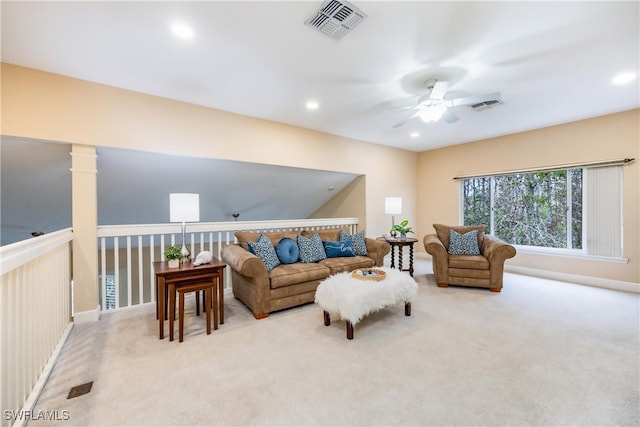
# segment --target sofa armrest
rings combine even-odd
[[[242,275],[248,277],[257,277],[262,275],[268,278],[268,272],[264,263],[260,258],[246,250],[240,246],[235,244],[226,246],[222,250],[222,261],[226,263],[232,269]]]
[[[423,239],[424,246],[427,252],[432,255],[432,260],[433,270],[438,286],[446,286],[448,282],[448,255],[447,250],[436,234],[427,234]]]
[[[423,243],[425,248],[427,252],[433,256],[434,258],[439,257],[447,258],[447,251],[443,243],[439,239],[436,234],[427,234],[423,239]]]
[[[379,240],[369,238],[365,238],[365,243],[369,257],[373,259],[375,263],[375,266],[383,266],[384,261],[384,257],[390,252],[390,246],[387,242]]]
[[[514,246],[494,236],[489,235],[485,235],[482,244],[482,253],[491,263],[496,262],[503,262],[507,259],[514,257],[516,254],[516,250]]]

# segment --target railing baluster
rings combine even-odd
[[[138,304],[142,304],[144,301],[144,295],[143,264],[143,253],[142,236],[138,234],[138,287],[139,291]]]
[[[150,236],[150,241],[149,245],[150,251],[150,262],[149,266],[150,270],[149,278],[150,282],[151,296],[150,302],[155,302],[155,294],[156,290],[155,279],[153,272],[153,264],[155,261],[155,253],[154,236],[152,233]]]
[[[129,306],[133,305],[132,302],[132,271],[131,267],[132,263],[131,258],[131,237],[129,234],[126,238],[127,248],[126,246],[127,272],[127,305]]]
[[[114,239],[114,282],[115,300],[115,304],[114,308],[120,308],[120,282],[119,259],[119,240],[117,236]]]
[[[100,238],[101,244],[101,285],[100,283],[101,289],[101,306],[103,311],[107,309],[106,286],[106,271],[107,273],[106,264],[106,240],[105,236]]]

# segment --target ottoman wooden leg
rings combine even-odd
[[[324,325],[326,326],[330,326],[331,321],[330,320],[330,316],[328,312],[326,311],[323,312],[324,316]]]
[[[347,339],[352,340],[353,338],[353,326],[351,322],[347,320],[346,323],[346,335]]]
[[[405,302],[405,316],[411,316],[411,302]]]

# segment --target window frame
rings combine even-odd
[[[624,251],[620,256],[614,255],[603,255],[589,254],[587,243],[588,234],[587,225],[584,216],[585,205],[587,197],[585,185],[588,185],[585,178],[587,166],[568,165],[565,167],[551,168],[537,170],[515,171],[505,173],[460,177],[453,178],[459,181],[459,223],[464,225],[465,209],[464,184],[467,179],[490,178],[489,190],[490,194],[490,211],[489,216],[490,220],[489,235],[495,236],[495,178],[499,176],[506,176],[520,174],[526,174],[556,170],[563,170],[567,172],[567,237],[567,247],[561,248],[513,244],[519,252],[524,253],[561,257],[620,263],[628,263],[628,258],[624,258]],[[582,169],[583,178],[581,195],[583,208],[582,227],[582,249],[573,248],[573,241],[571,237],[572,223],[572,195],[573,189],[571,184],[572,180],[571,171],[577,169]],[[622,184],[620,188],[621,210],[623,209],[624,192]],[[620,226],[620,234],[623,239],[624,223],[621,219]],[[622,171],[622,166],[629,161],[625,158],[625,161],[611,166],[620,166]]]

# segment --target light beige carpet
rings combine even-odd
[[[183,343],[159,340],[153,306],[104,315],[100,322],[75,327],[34,411],[68,411],[69,421],[31,421],[29,425],[191,426],[196,425],[332,426],[337,425],[511,426],[636,426],[640,425],[640,303],[639,295],[507,274],[502,294],[462,287],[436,288],[428,263],[418,260],[415,277],[420,287],[410,317],[405,317],[402,303],[371,315],[355,326],[355,340],[346,340],[344,322],[334,319],[330,327],[323,326],[322,309],[312,304],[276,313],[264,320],[254,320],[249,311],[229,294],[226,300],[226,323],[207,337],[203,317],[196,318],[191,305]],[[66,400],[70,387],[94,381],[90,394]]]

